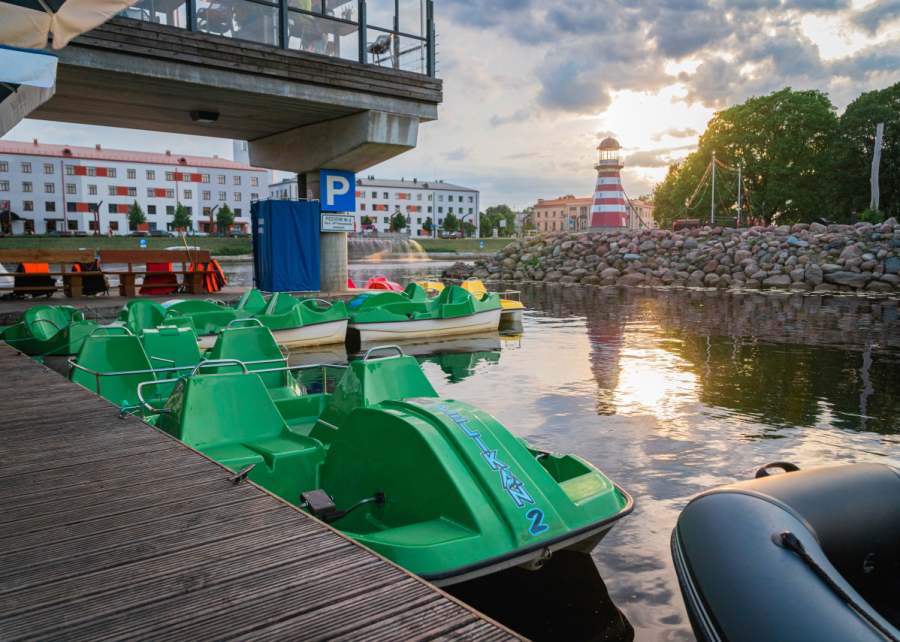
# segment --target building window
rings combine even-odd
[[[427,212],[430,213],[432,213],[432,206],[428,206],[427,208]]]
[[[23,201],[23,211],[33,211],[33,201]]]
[[[173,181],[174,179],[174,172],[165,172],[165,180],[168,181]]]
[[[8,172],[8,161],[0,161],[0,172]]]
[[[251,177],[250,180],[250,185],[253,186],[258,186],[258,177]]]
[[[383,222],[384,224],[388,224],[389,222],[389,218],[387,217],[383,217]]]
[[[443,195],[439,195],[438,197],[438,201],[443,201]]]
[[[241,208],[236,208],[233,210],[236,217],[240,217],[242,215],[242,211]]]
[[[97,222],[96,220],[92,220],[88,221],[88,226],[89,230],[94,231],[98,231]]]
[[[233,194],[234,200],[235,201],[241,201],[241,194],[240,192],[236,192]]]
[[[53,174],[54,172],[54,165],[51,163],[44,163],[43,167],[44,173],[45,174]]]
[[[130,179],[136,179],[136,170],[134,169],[127,169],[127,178]]]
[[[95,185],[88,185],[87,188],[87,194],[90,195],[97,195],[97,186]]]
[[[360,211],[366,211],[366,205],[367,204],[363,203],[358,207],[360,207]]]
[[[76,194],[76,184],[66,184],[66,193],[69,194]]]
[[[118,211],[118,205],[113,203],[109,203],[108,206],[108,213],[112,214],[116,214]]]
[[[4,191],[5,192],[9,191],[9,181],[0,181],[0,191]]]
[[[202,199],[205,200],[211,200],[211,192],[206,190],[205,189],[202,193]]]
[[[443,207],[438,207],[438,213],[443,213]]]
[[[468,214],[473,214],[473,208],[468,208]]]
[[[383,197],[386,201],[389,197],[389,194],[386,192],[383,193]]]
[[[116,168],[107,168],[107,177],[110,178],[116,178]]]
[[[174,189],[166,189],[165,192],[165,197],[168,198],[175,198],[175,194]]]
[[[78,229],[78,220],[76,220],[70,219],[67,226],[69,230],[73,230],[77,231]]]
[[[448,214],[453,214],[453,208],[452,207],[448,208]]]
[[[118,221],[111,221],[107,224],[109,225],[109,229],[114,232],[119,230],[119,225]]]
[[[371,198],[377,198],[377,192],[374,192],[374,190],[371,194]]]
[[[438,220],[438,224],[441,225],[442,225],[444,220],[443,218],[439,218]]]
[[[21,172],[24,173],[31,173],[31,163],[29,162],[22,162],[21,165]]]
[[[191,199],[192,197],[192,190],[185,190],[183,191],[184,195],[184,198],[187,199]]]
[[[251,200],[258,200],[258,193],[251,193]]]
[[[44,185],[44,189],[45,193],[55,193],[55,184],[53,183],[45,183]]]
[[[148,215],[154,215],[157,213],[157,209],[156,205],[148,205],[147,207],[147,211]]]
[[[417,220],[417,224],[421,225],[422,221],[422,219],[420,218],[415,219]]]
[[[94,167],[88,167],[87,170],[87,176],[96,176],[96,168]]]
[[[417,199],[415,200],[421,201],[422,199],[422,195],[421,193],[417,193]]]
[[[185,209],[188,216],[192,216],[192,207],[190,206],[185,207]]]
[[[129,187],[128,186],[127,191],[128,196],[135,196],[136,198],[137,192],[137,188],[135,187]]]
[[[473,201],[473,196],[469,196],[469,202],[472,203]]]
[[[148,198],[152,198],[155,197],[155,189],[153,188],[147,188],[147,196]]]
[[[117,187],[115,186],[109,186],[108,189],[108,195],[113,196],[117,195]]]
[[[218,184],[225,184],[226,181],[224,180],[226,179],[225,175],[218,175]]]
[[[208,174],[202,174],[201,177],[201,182],[204,183],[209,183],[210,181],[210,175]]]
[[[211,214],[211,208],[209,207],[204,207],[203,206],[202,211],[203,216],[208,218]]]
[[[218,200],[221,201],[225,201],[226,199],[226,192],[219,192],[218,195]]]
[[[68,175],[74,175],[74,166],[68,165],[66,166],[65,167],[65,174]]]
[[[234,177],[233,175],[233,184],[236,185],[240,185],[241,183],[241,178],[239,175],[235,175]]]
[[[32,183],[30,182],[23,182],[22,185],[22,191],[28,193],[32,192]]]
[[[55,212],[56,210],[56,203],[54,202],[45,202],[45,211],[48,212]]]
[[[173,216],[175,212],[175,206],[169,205],[167,206],[166,207],[166,214],[170,216]]]
[[[153,170],[146,170],[146,179],[149,180],[155,180],[155,171]]]

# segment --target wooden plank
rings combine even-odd
[[[187,263],[206,262],[210,261],[210,254],[208,250],[197,250],[193,251],[181,250],[99,250],[101,264],[118,263]]]
[[[88,263],[93,262],[95,256],[93,250],[51,250],[39,248],[32,249],[0,249],[0,262],[17,263],[17,262],[40,263],[72,263],[79,262]]]

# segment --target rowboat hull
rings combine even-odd
[[[291,348],[339,343],[343,343],[346,335],[348,319],[339,320],[271,331],[273,336],[277,343]],[[208,334],[198,336],[198,343],[201,350],[211,348],[215,345],[217,334]]]
[[[348,327],[351,332],[358,334],[358,338],[361,342],[418,338],[472,333],[498,329],[502,310],[498,309],[493,309],[465,316],[441,319],[427,319],[403,321],[395,321],[371,323],[350,323]]]

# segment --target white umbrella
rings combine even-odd
[[[21,49],[0,45],[0,136],[4,135],[33,110],[54,95],[57,61],[57,55],[45,52]]]
[[[48,34],[52,33],[53,39],[52,45],[54,49],[61,49],[73,38],[102,24],[122,10],[134,4],[139,0],[0,0],[0,44],[29,49],[40,49],[46,47]]]

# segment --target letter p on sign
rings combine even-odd
[[[322,192],[321,203],[321,212],[356,212],[356,201],[355,192],[350,189],[356,182],[355,173],[332,170],[320,170],[320,184]]]

